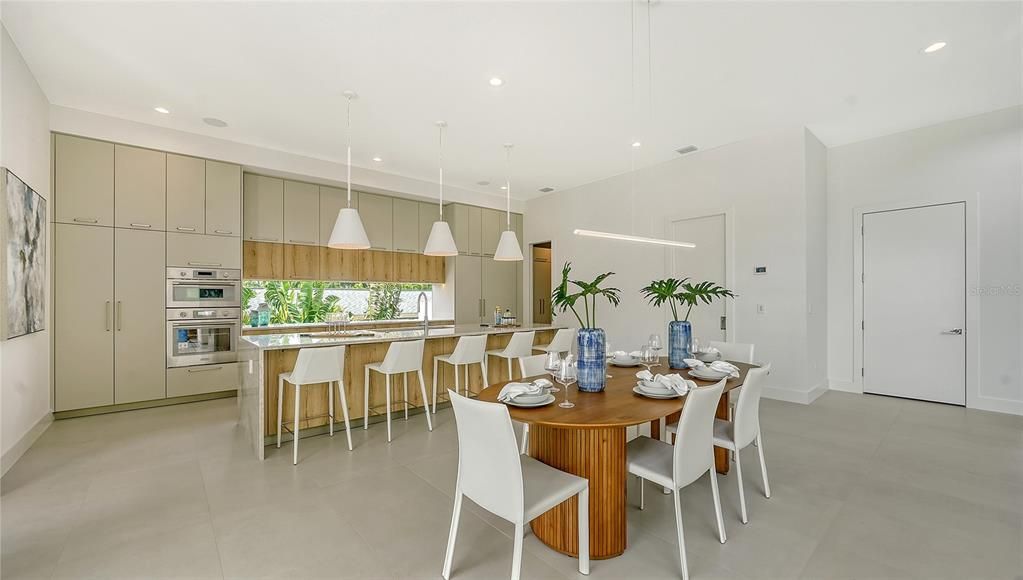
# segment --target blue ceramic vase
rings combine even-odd
[[[606,385],[606,342],[604,329],[595,328],[584,328],[577,331],[577,389],[582,392],[600,392],[604,390]]]
[[[692,333],[690,321],[670,321],[668,330],[669,366],[673,369],[684,369],[688,367],[683,360],[687,358],[692,358],[690,352]]]

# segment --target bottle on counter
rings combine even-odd
[[[511,325],[515,325],[517,322],[517,320],[513,313],[507,308],[502,316],[502,321],[506,324]]]
[[[496,306],[494,314],[494,325],[499,327],[502,323],[502,319],[501,306]]]
[[[258,327],[260,324],[259,315],[259,311],[256,309],[251,309],[248,313],[248,322],[251,327]]]
[[[257,325],[264,327],[269,325],[270,319],[270,311],[269,307],[266,302],[261,302],[257,310],[258,314],[259,324]]]

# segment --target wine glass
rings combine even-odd
[[[700,351],[700,340],[695,337],[691,338],[691,343],[689,351],[691,355],[696,356]]]
[[[552,383],[556,380],[556,376],[561,367],[562,361],[559,353],[554,351],[546,353],[544,369],[551,375]],[[552,385],[550,389],[551,394],[561,391],[556,385]]]
[[[575,357],[571,354],[567,354],[565,358],[561,361],[560,367],[557,373],[557,381],[564,386],[565,398],[558,406],[562,408],[571,408],[576,405],[568,401],[569,386],[576,382],[577,374],[577,367]]]
[[[608,341],[605,345],[605,355],[606,361],[605,368],[607,368],[608,364],[613,360],[614,356],[614,349]],[[610,379],[614,377],[610,373],[606,373],[606,378]]]
[[[654,353],[654,355],[657,359],[654,366],[659,366],[659,353],[662,348],[661,337],[657,334],[651,334],[649,338],[648,346]]]
[[[654,348],[648,345],[641,350],[640,362],[646,369],[649,372],[651,368],[658,366],[659,356]]]

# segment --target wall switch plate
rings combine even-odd
[[[766,305],[764,304],[757,304],[757,313],[761,315],[767,314],[766,313]]]
[[[766,275],[767,271],[767,267],[765,266],[755,266],[754,271],[754,275]]]

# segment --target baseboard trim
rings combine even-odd
[[[973,409],[1017,415],[1023,415],[1023,401],[995,397],[977,396],[968,401],[967,407]]]
[[[832,390],[854,393],[858,394],[862,394],[862,390],[852,381],[839,380],[835,379],[829,379],[829,388]]]
[[[815,386],[808,392],[807,397],[807,404],[811,404],[817,399],[824,394],[829,390],[829,386],[827,382],[819,384]]]
[[[808,390],[804,390],[772,386],[764,386],[762,394],[764,397],[777,400],[802,404],[810,404],[827,390],[826,385],[822,384],[815,386]]]
[[[79,417],[158,407],[225,398],[237,397],[237,390],[227,390],[218,392],[184,396],[157,400],[137,402],[57,412],[53,413],[53,417],[58,420]]]
[[[4,475],[13,466],[47,429],[52,423],[54,419],[53,413],[47,412],[17,441],[8,451],[4,452],[0,458],[0,476]]]

